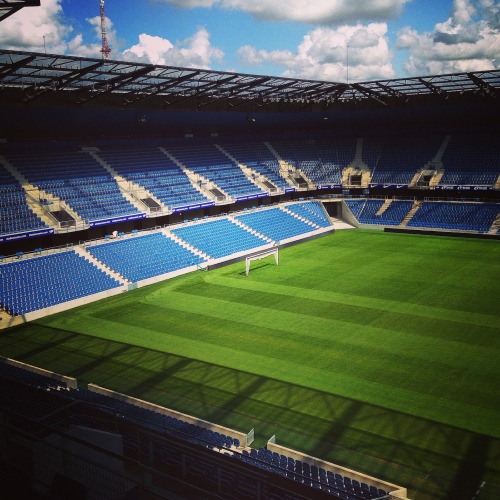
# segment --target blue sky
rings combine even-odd
[[[497,0],[166,0],[106,0],[108,37],[112,59],[146,62],[155,64],[207,68],[216,70],[333,81],[363,81],[410,76],[494,69],[500,68],[500,4]],[[42,51],[100,58],[99,0],[41,0],[41,7],[23,9],[0,24],[0,48]]]

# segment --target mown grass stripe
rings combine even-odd
[[[451,317],[458,323],[495,328],[500,332],[500,324],[497,316],[493,315],[467,312],[454,309],[450,309],[433,306],[424,306],[407,302],[355,295],[330,291],[326,295],[323,291],[297,286],[283,285],[275,283],[271,284],[263,282],[251,281],[244,281],[217,275],[209,278],[203,278],[209,283],[230,288],[268,294],[283,295],[288,297],[309,299],[321,302],[328,302],[335,306],[341,304],[379,311],[394,312],[440,320],[444,317]]]

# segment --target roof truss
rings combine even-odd
[[[25,7],[36,6],[40,6],[40,0],[0,0],[0,22],[12,15],[21,9]]]
[[[369,102],[385,105],[392,102],[406,102],[415,97],[428,96],[441,98],[466,92],[480,94],[486,97],[496,97],[500,90],[500,70],[353,83],[315,81],[215,71],[203,69],[162,66],[123,61],[116,61],[16,51],[0,50],[0,87],[19,90],[22,95],[21,102],[30,102],[48,94],[63,92],[74,105],[83,105],[91,100],[113,98],[114,105],[129,106],[142,100],[154,98],[157,108],[169,108],[187,100],[190,106],[200,109],[215,103],[225,102],[230,109],[250,103],[261,107],[275,103],[291,105],[320,104],[324,107],[341,102]],[[0,0],[0,5],[6,0]]]

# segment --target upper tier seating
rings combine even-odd
[[[137,282],[146,279],[182,269],[202,263],[203,259],[160,232],[156,232],[146,235],[123,239],[88,247],[87,250],[90,254],[110,268],[117,272],[126,279],[132,282]]]
[[[70,152],[66,153],[41,153],[13,154],[8,156],[10,163],[32,184],[64,201],[86,222],[135,214],[139,213],[137,208],[124,197],[113,177],[91,156],[87,153],[79,152]]]
[[[487,232],[495,219],[500,213],[500,204],[486,203],[482,204],[476,203],[431,202],[425,202],[409,221],[408,226],[414,227],[447,229],[454,230],[463,230],[483,232]]]
[[[457,135],[453,135],[443,156],[444,174],[440,181],[440,184],[447,185],[475,185],[490,186],[494,185],[500,174],[500,161],[498,151],[498,136],[473,136],[467,135],[463,136]]]
[[[246,214],[239,215],[235,218],[251,228],[276,242],[280,241],[313,231],[317,228],[308,224],[300,220],[277,207],[271,209],[263,210]]]
[[[264,143],[259,142],[247,143],[225,143],[221,146],[237,160],[246,166],[263,175],[279,189],[284,190],[290,186],[281,175],[280,170],[280,166],[278,161]]]
[[[258,236],[253,234],[226,218],[221,218],[211,221],[173,229],[172,232],[187,243],[195,247],[211,257],[215,259],[220,258],[261,246],[269,242]]]
[[[313,147],[316,155],[325,173],[326,183],[337,184],[342,184],[342,172],[354,159],[356,147],[356,139],[352,138],[337,138],[335,139],[314,141]]]
[[[300,216],[316,224],[321,227],[326,227],[331,226],[331,222],[328,217],[323,207],[319,202],[315,201],[309,201],[305,202],[296,204],[290,204],[286,206],[287,209]]]
[[[415,174],[434,158],[439,149],[443,138],[438,136],[434,137],[406,137],[402,138],[392,137],[390,139],[370,138],[364,139],[363,146],[363,159],[373,173],[371,181],[373,183],[409,184],[413,178]]]
[[[115,171],[126,179],[138,184],[147,190],[161,202],[171,209],[205,203],[209,201],[207,197],[197,190],[191,183],[184,171],[164,153],[156,148],[142,149],[101,150],[99,154]]]
[[[282,141],[272,142],[273,147],[284,161],[293,166],[301,170],[311,181],[317,184],[341,184],[342,172],[354,158],[356,143],[355,139],[349,138],[339,138],[335,139],[311,141]]]
[[[236,165],[222,152],[214,144],[190,146],[179,145],[165,147],[169,152],[188,169],[210,181],[232,198],[236,199],[248,196],[263,194],[263,191],[248,179],[241,169]]]
[[[26,199],[26,194],[20,183],[0,164],[0,235],[43,229],[47,228],[46,224],[28,207]]]
[[[15,261],[0,265],[0,273],[2,277],[2,286],[0,290],[0,303],[10,315],[20,315],[86,296],[94,294],[120,286],[120,283],[90,262],[73,251],[64,252]]]

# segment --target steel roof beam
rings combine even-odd
[[[163,99],[164,108],[190,98],[193,108],[207,106],[219,100],[226,100],[232,108],[256,102],[263,106],[270,102],[290,101],[293,105],[307,101],[318,104],[370,99],[384,104],[402,102],[413,96],[430,97],[434,95],[448,96],[454,93],[478,91],[486,95],[497,95],[500,88],[500,70],[375,81],[354,84],[285,78],[163,66],[157,66],[119,61],[102,61],[96,58],[86,58],[6,50],[0,49],[0,85],[17,89],[22,87],[28,102],[51,90],[66,89],[69,95],[75,95],[77,105],[103,95],[118,97],[113,102],[127,106],[141,100],[164,94]],[[0,0],[0,7],[7,5],[5,0]],[[154,105],[163,106],[154,101]]]
[[[68,86],[73,82],[78,80],[81,76],[92,72],[96,69],[101,66],[101,63],[97,63],[95,64],[79,70],[73,70],[68,76],[70,77],[54,77],[51,82],[52,84],[52,88],[48,85],[44,88],[32,95],[23,100],[24,102],[28,102],[50,91],[51,90],[55,91],[60,90]]]
[[[443,94],[445,92],[440,88],[421,77],[420,76],[417,80],[429,90],[433,93],[439,95]]]
[[[6,0],[0,0],[0,22],[4,20],[15,13],[21,9],[25,7],[36,7],[40,6],[40,0],[16,0],[13,2]]]
[[[400,92],[390,87],[379,82],[376,82],[376,85],[389,95],[393,97],[401,98],[405,96]]]
[[[369,88],[357,83],[353,83],[355,84],[351,84],[351,87],[367,97],[375,100],[386,106],[387,104],[382,98],[381,100],[380,94],[376,92]]]
[[[493,97],[495,96],[495,89],[483,79],[472,73],[466,73],[469,77],[474,83],[483,93]]]
[[[123,105],[127,106],[136,102],[147,98],[153,96],[157,95],[186,81],[188,81],[199,74],[201,74],[199,70],[194,71],[190,74],[179,77],[169,83],[165,84],[152,84],[142,91],[131,92],[131,94],[135,96],[135,99],[129,100],[125,97]],[[148,89],[156,89],[153,91],[148,93]]]
[[[110,93],[121,88],[138,78],[147,74],[154,69],[154,65],[148,65],[140,68],[129,73],[120,74],[103,82],[97,82],[94,86],[104,87],[104,90],[99,91],[92,95],[82,98],[77,101],[79,105],[106,94]]]

